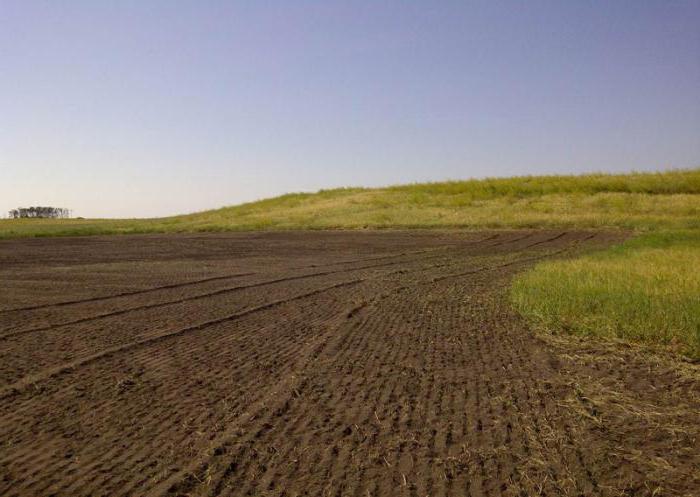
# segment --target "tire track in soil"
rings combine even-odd
[[[144,346],[152,343],[155,344],[169,337],[200,330],[208,326],[233,319],[277,305],[287,302],[287,298],[231,314],[223,317],[190,326],[173,331],[160,334],[107,349],[49,369],[23,378],[0,389],[0,398],[12,395],[21,389],[51,377],[73,369],[82,365],[90,363],[103,357],[129,350],[134,347]],[[462,273],[440,277],[432,280],[437,281],[442,279],[467,275],[492,270],[519,263],[525,263],[555,254],[550,254],[538,257],[513,261],[493,267],[481,267]],[[528,247],[546,243],[561,238],[565,233],[526,246]],[[325,290],[321,288],[302,295],[301,297],[312,296]],[[357,270],[379,267],[380,266],[366,266],[361,268],[353,268]],[[443,264],[433,265],[433,268],[445,266]],[[337,287],[333,284],[330,288]],[[365,280],[357,280],[358,283]],[[296,296],[290,300],[296,300]],[[566,249],[555,252],[559,253]],[[428,259],[424,257],[423,262]],[[407,262],[417,262],[413,260]],[[406,273],[405,269],[401,273]],[[584,239],[592,238],[589,236]],[[526,237],[520,237],[519,240]]]
[[[0,351],[0,388],[24,377],[101,351],[201,322],[222,317],[296,294],[310,291],[349,279],[341,275],[336,277],[332,276],[266,288],[264,292],[252,290],[238,294],[233,299],[224,296],[175,305],[164,309],[140,312],[97,322],[76,325],[51,331],[18,336],[3,343],[5,350],[16,352],[8,354]],[[364,276],[368,273],[355,273],[351,277]],[[42,347],[36,348],[35,343],[41,343]]]
[[[65,301],[47,304],[41,304],[37,305],[6,309],[0,309],[0,314],[4,314],[16,312],[67,306],[77,304],[100,301],[105,300],[129,296],[139,295],[147,293],[190,286],[208,282],[254,275],[256,273],[248,272],[246,273],[239,273],[227,275],[221,275],[185,282],[181,282],[138,290],[129,291],[105,296],[101,296],[84,299]]]
[[[242,389],[241,391],[251,390],[255,391],[258,389],[254,387],[249,387],[247,388],[241,387]],[[220,351],[218,351],[222,354],[230,354],[230,351],[224,348]],[[298,346],[298,342],[289,342],[290,346],[294,348]],[[316,312],[317,309],[313,307],[313,303],[310,304],[312,312]],[[149,405],[148,403],[143,406],[144,409],[148,409]],[[227,335],[223,335],[228,339],[232,337]],[[250,334],[255,332],[254,328],[253,330],[250,330]],[[30,412],[25,415],[29,416],[32,416]],[[279,326],[273,326],[270,328],[276,328]],[[15,416],[17,415],[16,409],[14,412]],[[244,398],[247,396],[243,395],[240,397]],[[104,457],[99,460],[104,461]],[[336,308],[335,312],[337,313],[338,311]],[[309,310],[311,309],[307,309],[307,313]],[[88,379],[85,381],[89,381],[89,377]],[[153,456],[152,452],[150,456]],[[187,362],[189,363],[189,359]],[[68,493],[71,495],[73,494]],[[46,395],[46,394],[47,393],[43,394]]]
[[[232,466],[229,465],[228,471],[225,474],[231,473],[235,469],[241,475],[239,479],[245,479],[246,475],[245,470],[241,470],[239,463]],[[221,481],[219,484],[213,487],[213,490],[211,490],[211,495],[224,495],[222,484]],[[474,272],[479,272],[488,269],[492,270],[496,269],[500,269],[508,266],[512,264],[510,262],[509,264],[501,265],[494,267],[485,268],[481,268]],[[198,471],[201,476],[206,472],[210,466],[210,464],[200,464],[200,467]],[[191,487],[193,483],[198,481],[205,477],[204,476],[198,477],[197,476],[188,478],[188,486]],[[348,314],[349,317],[354,317],[360,311],[366,308],[368,306],[363,306],[362,308]],[[176,486],[173,492],[187,492],[191,489],[186,487],[187,488],[178,488]],[[231,488],[238,488],[242,481],[235,481],[231,483]],[[309,465],[314,466],[314,467],[322,462],[322,460],[309,461]],[[381,398],[380,399],[374,411],[376,416],[377,406],[383,404],[385,399]],[[401,287],[395,290],[400,291],[406,290],[410,287]],[[242,488],[240,493],[241,495],[246,494],[246,489]],[[214,451],[216,453],[224,451],[219,447]],[[552,239],[558,239],[564,236],[560,234]],[[368,336],[372,335],[373,332],[369,331],[365,334]],[[393,465],[387,461],[385,463],[390,467]],[[304,417],[308,415],[308,413],[305,413],[300,416]],[[259,414],[256,414],[251,417],[255,418],[259,416]],[[384,294],[383,298],[387,298],[389,296]],[[357,359],[350,359],[351,362],[353,362]],[[260,433],[256,432],[259,437]],[[287,434],[285,436],[281,438],[286,438]],[[280,457],[284,458],[284,455]],[[430,495],[434,495],[431,492]]]
[[[532,262],[549,258],[574,250],[583,243],[594,239],[598,235],[594,234],[589,234],[579,239],[573,240],[569,246],[542,255],[513,260],[498,266],[499,268],[513,266],[519,264]],[[477,273],[489,268],[479,268],[476,269],[454,274],[445,275],[433,278],[433,282],[437,282],[452,278],[456,278]],[[531,244],[523,249],[551,242],[562,238],[567,233],[563,233],[549,239]]]
[[[5,395],[9,394],[15,386],[21,385],[27,381],[31,382],[43,376],[41,374],[38,376],[30,370],[25,373],[30,378],[19,378],[16,380],[9,379],[14,382],[10,384],[7,388],[2,390],[2,394]],[[50,370],[49,376],[57,371],[62,371],[64,367],[71,368],[80,363],[80,358],[76,361],[73,361],[56,366],[52,366],[50,363],[45,366]],[[107,350],[112,351],[120,349],[122,347],[108,347]],[[440,264],[433,266],[434,268],[444,266],[444,264]],[[88,354],[88,357],[92,358],[95,354]],[[365,269],[366,267],[354,268],[355,269]],[[33,364],[39,365],[42,363],[34,362]],[[39,358],[35,357],[34,361]],[[404,270],[399,272],[406,272]],[[409,261],[414,262],[415,260]],[[64,351],[63,355],[65,355]]]
[[[52,369],[57,369],[55,368],[50,368],[51,364],[50,356],[42,351],[46,350],[45,347],[26,358],[32,362],[23,361],[27,363],[24,367],[20,356],[10,358],[11,360],[3,366],[7,371],[4,376],[10,375],[9,382],[17,382],[20,378],[13,380],[9,368],[20,368],[20,370],[25,369],[25,371],[29,365],[29,370],[24,372],[22,376],[29,376],[33,377],[36,375],[30,370],[34,369],[34,366],[38,367],[43,366]],[[66,348],[66,344],[62,344],[55,340],[51,341],[48,337],[45,336],[41,339],[47,344],[51,344],[51,347],[62,350],[61,356],[65,357],[67,352]],[[411,271],[421,271],[426,268],[419,267],[416,269],[407,269],[405,268],[397,271],[386,273],[385,276],[396,274],[405,274]],[[66,343],[75,343],[79,346],[82,342],[71,336],[66,336],[64,340],[69,340]],[[435,269],[446,266],[445,262],[430,266],[430,268]],[[421,259],[413,259],[406,262],[414,263],[417,262],[421,262]],[[91,349],[95,349],[95,343],[91,341],[88,348]],[[105,348],[112,350],[116,346],[110,346],[107,342]],[[354,270],[358,270],[366,269],[366,267],[362,267],[358,268],[354,268]],[[373,277],[379,277],[376,273]],[[76,354],[79,349],[75,349]],[[146,335],[151,335],[150,333],[146,333]],[[85,354],[91,356],[94,354]],[[71,360],[69,364],[74,363]],[[144,335],[143,331],[140,335]],[[50,363],[46,363],[47,359]],[[378,266],[374,265],[373,268]],[[85,346],[81,348],[86,348]],[[108,330],[109,328],[104,329]]]
[[[83,364],[83,362],[88,363],[105,356],[125,350],[129,350],[131,345],[145,345],[152,342],[156,344],[161,337],[167,337],[171,335],[178,335],[182,333],[184,329],[180,329],[174,332],[168,332],[150,336],[133,342],[129,342],[118,346],[108,347],[106,350],[97,352],[75,360],[65,363],[59,365],[37,373],[29,374],[25,377],[14,382],[0,389],[0,398],[6,395],[10,395],[19,388],[25,387],[29,384],[34,385],[42,379],[61,373],[79,366]],[[246,315],[248,312],[266,309],[270,305],[266,303],[259,306],[234,313],[223,317],[208,321],[202,327],[199,324],[184,328],[185,332],[197,331],[209,325],[218,323],[224,320],[229,320],[232,316],[237,317],[241,315]],[[424,271],[425,267],[421,267],[411,270],[406,268],[394,273],[403,274],[413,271]],[[449,265],[444,263],[430,266],[431,270]],[[483,267],[469,273],[494,269],[490,267]],[[425,262],[425,258],[421,260],[412,260],[407,262]],[[313,295],[320,290],[314,290],[308,294]],[[367,267],[353,268],[356,270],[366,269]],[[281,302],[287,302],[284,298]],[[277,304],[280,302],[275,302],[272,304]],[[378,266],[372,266],[373,269]]]
[[[187,333],[114,352],[0,400],[0,493],[10,496],[155,495],[322,495],[389,496],[612,495],[618,493],[625,469],[603,467],[600,462],[624,440],[612,438],[606,444],[597,422],[576,416],[564,403],[573,378],[558,374],[554,352],[533,336],[502,299],[510,277],[523,266],[574,250],[597,235],[566,232],[515,236],[492,257],[473,259],[474,252],[451,247],[437,264],[422,260],[409,267],[336,282],[305,297],[300,293],[270,303],[274,306],[218,323],[203,321],[207,333]],[[601,433],[591,446],[585,433]]]
[[[6,387],[0,391],[0,399],[19,393],[22,389],[52,377],[112,355],[148,345],[156,344],[168,339],[203,329],[210,326],[238,319],[253,313],[262,311],[303,298],[307,298],[337,288],[359,284],[365,280],[359,279],[338,283],[327,287],[284,299],[271,302],[213,320],[206,321],[134,342],[102,351],[75,361],[27,378]]]
[[[155,292],[165,290],[191,286],[208,282],[254,275],[258,273],[252,272],[224,275],[219,275],[191,281],[181,282],[137,290],[123,292],[102,296],[65,301],[6,309],[0,309],[0,315],[10,313],[25,311],[42,309],[94,302]],[[431,249],[409,252],[404,252],[384,256],[343,261],[321,264],[313,264],[305,266],[294,267],[288,269],[296,270],[326,267],[395,258],[408,255],[414,255],[432,252],[441,248],[435,248]],[[479,243],[484,240],[476,240],[471,243]],[[67,324],[73,324],[71,323],[63,323],[60,325]],[[485,240],[492,238],[488,236]]]
[[[44,353],[42,359],[42,354],[36,354],[36,353],[31,356],[31,365],[42,366],[51,370],[58,369],[55,367],[51,368],[50,357]],[[4,368],[11,367],[19,367],[26,370],[26,366],[22,366],[22,362],[17,362],[19,358],[15,358],[8,363],[8,365]],[[420,267],[417,269],[401,269],[401,270],[388,273],[385,276],[393,274],[405,274],[411,271],[420,271],[425,269]],[[51,347],[64,349],[66,347],[55,341],[46,343],[52,343]],[[22,376],[29,376],[33,378],[36,376],[36,373],[32,373],[31,368],[29,370],[24,372]],[[430,267],[437,268],[445,266],[445,264],[437,264]],[[114,345],[106,348],[110,349],[114,349]],[[13,382],[21,381],[21,376],[20,378]],[[94,348],[92,344],[90,344],[90,348]],[[91,356],[95,354],[87,354],[85,355]],[[67,364],[71,364],[75,361],[72,361]],[[45,341],[48,337],[44,337]],[[69,340],[73,340],[72,336]],[[45,362],[49,360],[48,364]],[[147,336],[151,336],[149,333]],[[62,356],[65,356],[63,352]]]
[[[220,485],[219,487],[216,487],[216,490],[212,493],[218,493],[221,489]],[[433,403],[436,403],[436,401],[433,401]],[[435,390],[431,388],[430,390]]]
[[[8,332],[0,335],[0,341],[6,338],[10,338],[25,333],[46,331],[56,328],[124,314],[145,309],[158,308],[165,306],[251,288],[255,288],[266,285],[333,274],[358,270],[399,264],[400,262],[390,263],[340,270],[285,277],[250,284],[224,288],[192,296],[151,304],[145,304],[63,322],[32,328]],[[122,297],[155,292],[170,289],[186,287],[213,281],[253,275],[258,273],[251,272],[212,277],[189,282],[178,283],[130,292],[126,292],[106,296],[19,308],[0,310],[0,314],[21,311],[42,309],[108,300]],[[315,268],[364,262],[386,259],[395,259],[409,255],[416,255],[446,250],[444,246],[420,251],[406,252],[379,257],[359,259],[321,264],[314,264],[292,268],[291,270]],[[483,242],[501,236],[497,234],[482,239],[470,240],[465,243],[478,245]],[[507,243],[511,240],[507,239],[501,243]],[[516,241],[523,238],[522,237],[511,241]]]
[[[476,369],[481,381],[475,384],[477,414],[476,433],[486,433],[477,446],[498,447],[499,443],[494,422],[496,418],[492,401],[495,396],[490,379],[484,380],[485,375],[495,370],[500,375],[500,361],[494,361],[494,349],[479,339],[479,350],[484,351]],[[229,465],[219,481],[208,485],[208,495],[228,495],[231,490],[237,495],[251,494],[256,495],[268,489],[274,496],[280,488],[260,488],[262,484],[254,486],[250,483],[256,480],[250,476],[268,466],[268,461],[259,462],[260,452],[248,447],[248,460],[244,462],[236,461],[233,466]],[[474,487],[483,490],[473,495],[499,495],[505,490],[504,483],[493,483],[492,479],[501,482],[505,481],[503,451],[494,453],[476,456],[481,470],[480,474],[474,476]],[[400,456],[392,456],[377,455],[376,460],[383,471],[376,471],[366,484],[370,486],[367,490],[372,494],[376,493],[384,495],[393,494],[400,482],[395,475],[390,477],[385,474],[393,472],[388,468],[397,467]],[[376,399],[374,404],[366,411],[373,413],[376,420],[375,441],[381,431],[388,413],[382,406],[391,406],[393,396],[398,386],[382,375],[383,381],[374,381],[375,389],[368,397]],[[443,406],[446,388],[436,388],[437,377],[435,373],[422,375],[432,380],[425,384],[424,391],[428,393],[425,404],[429,409],[422,419],[422,424],[426,426],[436,426],[444,414]],[[454,487],[452,472],[459,468],[448,468],[434,473],[433,478],[428,478],[425,490],[429,495],[449,495]],[[314,431],[311,426],[319,418],[313,415],[330,395],[326,393],[321,398],[315,399],[307,409],[301,409],[291,425],[296,426],[306,419],[299,431],[306,433]],[[423,442],[429,454],[444,451],[448,436],[432,430],[427,433],[428,439]],[[383,364],[406,364],[407,356],[399,357],[397,351],[412,339],[396,347]],[[324,454],[318,454],[304,466],[308,468],[324,467],[330,459]],[[256,439],[266,436],[273,438],[271,427],[255,432]],[[190,480],[190,487],[176,488],[174,492],[189,492],[196,489],[197,485],[192,486],[191,482],[197,483],[197,478]],[[362,337],[370,337],[376,335],[377,328],[382,324],[377,324],[370,329],[365,330]],[[445,361],[436,354],[431,357],[429,364],[437,364],[439,368]],[[359,353],[347,359],[347,364],[357,364],[358,359],[367,355]],[[313,376],[324,378],[331,376],[333,372],[332,368],[318,373]],[[361,364],[361,371],[374,371],[376,364]],[[356,398],[351,391],[337,397],[352,399]],[[322,392],[331,392],[339,390],[337,386],[331,385]],[[402,306],[395,314],[404,316],[408,309]],[[561,494],[561,488],[555,486],[549,491],[555,494]],[[352,368],[347,375],[355,378],[359,372]],[[288,438],[289,433],[273,436],[277,440]],[[354,343],[354,350],[363,350],[363,343]],[[364,423],[371,423],[371,414],[366,414]],[[266,440],[256,440],[255,444],[261,446],[266,444]],[[235,474],[238,475],[226,485],[225,480]],[[550,471],[548,475],[558,480],[557,473]],[[431,330],[435,327],[423,324],[422,329]],[[345,412],[348,406],[336,409],[337,412]],[[269,419],[263,422],[263,426],[269,425],[273,422]],[[308,389],[296,398],[305,398]],[[276,477],[268,475],[267,480],[273,482]],[[339,356],[343,357],[346,351],[341,348]],[[341,482],[336,482],[336,488],[343,488]],[[359,389],[366,390],[367,386],[363,384]],[[266,481],[265,475],[257,480]],[[242,458],[241,454],[237,454],[234,458]],[[285,459],[284,453],[280,458]]]
[[[148,309],[156,309],[171,305],[200,299],[204,299],[233,292],[266,286],[279,283],[344,273],[366,269],[371,269],[413,262],[417,260],[412,260],[377,264],[356,268],[342,269],[308,274],[283,277],[250,284],[227,287],[204,293],[173,300],[151,304],[145,304],[138,306],[104,313],[55,324],[11,332],[0,335],[0,341],[7,338],[11,338],[25,333],[40,332],[71,325],[83,323],[110,317],[122,315],[132,312]],[[133,294],[127,294],[110,297],[83,300],[69,303],[80,303],[119,297]],[[67,304],[55,304],[48,306],[39,306],[35,308],[52,307]],[[226,277],[210,278],[206,281],[228,278]],[[172,285],[167,288],[175,288],[187,285]],[[150,291],[160,290],[167,287],[161,287]],[[436,258],[442,255],[435,255],[428,258]],[[205,280],[195,282],[200,283]]]

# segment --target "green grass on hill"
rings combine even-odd
[[[382,188],[343,188],[309,193],[289,194],[265,200],[191,214],[155,219],[0,220],[0,238],[16,237],[134,233],[280,229],[441,228],[533,228],[542,227],[656,229],[679,229],[700,228],[700,169],[644,174],[523,177],[405,185]]]
[[[511,291],[513,301],[517,309],[534,323],[548,330],[625,339],[634,342],[666,346],[695,359],[700,359],[700,250],[700,231],[648,233],[611,249],[570,260],[546,261],[516,278]]]

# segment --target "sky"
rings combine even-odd
[[[700,166],[700,0],[414,1],[74,1],[0,0],[0,214],[17,206],[50,205],[71,208],[78,217],[147,217],[192,212],[292,192],[344,186],[373,186],[424,181],[533,174],[643,171]]]

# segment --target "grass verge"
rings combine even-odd
[[[601,336],[670,348],[695,360],[700,359],[700,253],[700,231],[678,231],[645,234],[611,249],[570,260],[547,261],[537,265],[534,269],[517,277],[512,286],[511,295],[515,307],[534,324],[549,331]]]

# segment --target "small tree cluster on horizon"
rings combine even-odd
[[[13,219],[24,218],[71,218],[71,211],[66,208],[39,206],[33,206],[26,208],[21,208],[13,209],[9,211],[9,217]]]

